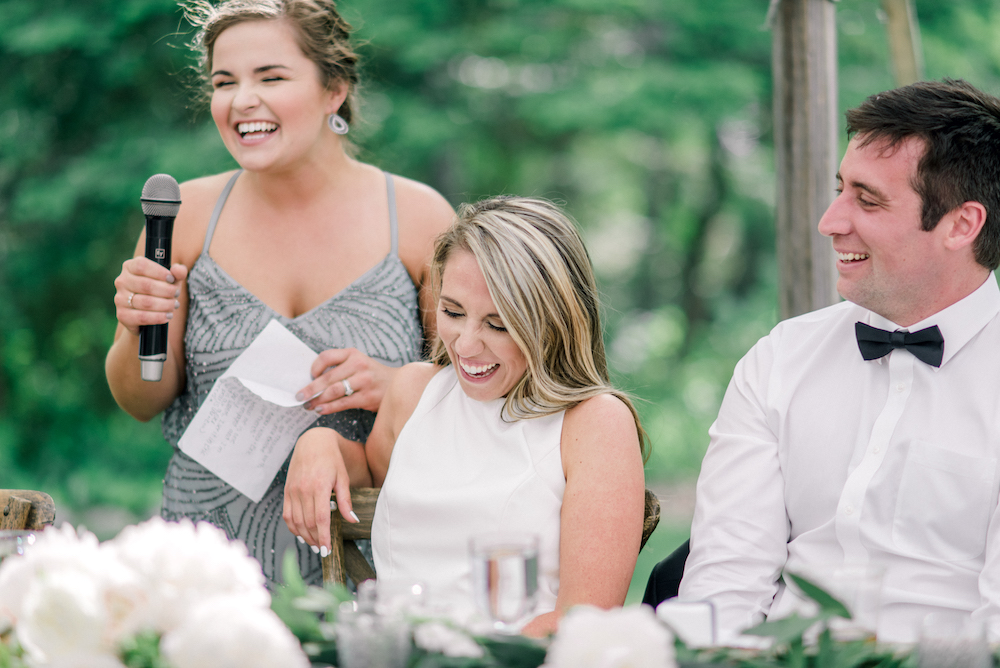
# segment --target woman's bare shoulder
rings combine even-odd
[[[173,234],[174,261],[190,266],[201,252],[212,211],[222,191],[234,172],[230,171],[187,181],[180,184],[181,198],[181,206],[176,219]]]
[[[414,362],[403,366],[394,377],[390,385],[389,391],[393,397],[404,401],[413,400],[415,404],[430,381],[443,367],[427,362]]]
[[[624,401],[610,392],[606,392],[589,398],[566,411],[565,422],[575,425],[584,425],[590,423],[600,425],[601,430],[616,428],[622,425],[634,424],[634,419],[632,413]]]
[[[610,393],[603,393],[590,398],[566,411],[560,444],[563,467],[567,480],[586,481],[615,481],[614,485],[621,489],[628,487],[641,489],[644,483],[642,452],[635,420],[630,409],[622,399]]]
[[[414,180],[394,175],[397,210],[400,223],[400,235],[421,240],[435,237],[449,227],[455,216],[455,211],[445,198],[432,187]]]
[[[197,216],[202,215],[209,216],[223,189],[236,171],[235,170],[189,180],[180,184],[181,198],[182,203],[181,210],[182,215],[186,210],[189,215]]]
[[[399,224],[399,256],[415,284],[425,285],[435,241],[455,220],[455,211],[443,196],[431,187],[404,177],[393,176],[397,191],[396,206]]]
[[[398,431],[413,413],[425,389],[433,377],[440,371],[442,367],[426,362],[416,362],[405,365],[395,374],[383,400],[379,412],[388,411],[390,415],[394,433]]]
[[[633,449],[639,454],[638,437],[635,419],[630,409],[623,400],[611,393],[603,393],[587,399],[566,411],[563,424],[562,441],[565,454],[567,447],[576,453],[583,450],[592,451],[595,447],[604,450]]]
[[[435,209],[439,212],[444,211],[453,216],[454,212],[451,206],[443,196],[431,186],[418,181],[394,174],[393,177],[397,198],[402,204],[414,204]]]

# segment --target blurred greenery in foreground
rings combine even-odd
[[[765,24],[769,0],[617,0],[342,0],[340,8],[357,29],[364,61],[363,124],[351,131],[363,160],[430,184],[455,203],[503,192],[543,196],[563,201],[585,231],[605,296],[608,341],[617,383],[636,395],[654,446],[647,474],[651,486],[696,476],[715,414],[736,360],[776,322],[771,86],[771,34]],[[0,487],[45,489],[55,497],[60,514],[106,534],[158,511],[162,472],[171,453],[159,434],[158,420],[140,425],[117,408],[105,384],[102,361],[115,329],[112,282],[143,226],[138,197],[147,176],[164,171],[182,180],[234,167],[206,111],[192,108],[183,82],[193,61],[184,45],[191,35],[173,0],[0,0],[0,295]],[[993,93],[1000,92],[1000,5],[987,0],[916,1],[928,78],[963,77]],[[842,109],[893,85],[878,0],[841,0],[837,5]]]

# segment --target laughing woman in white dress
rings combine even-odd
[[[337,441],[345,455],[337,469],[335,486],[343,516],[352,522],[348,486],[382,486],[371,531],[375,565],[380,580],[427,583],[433,596],[471,596],[468,540],[474,534],[492,531],[527,531],[540,535],[538,615],[524,627],[525,634],[544,635],[554,630],[562,613],[575,604],[612,607],[623,604],[640,546],[644,504],[643,456],[646,441],[632,402],[609,384],[594,276],[586,251],[574,226],[558,208],[541,200],[501,197],[462,207],[458,221],[436,242],[431,281],[437,300],[437,336],[431,363],[407,364],[392,381],[365,447],[366,461],[357,459],[356,446],[329,429],[318,428],[305,433],[302,440]],[[303,524],[299,527],[309,542],[329,547],[328,529],[313,530]]]

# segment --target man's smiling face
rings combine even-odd
[[[885,141],[876,140],[864,145],[864,137],[855,136],[850,142],[838,174],[838,195],[820,220],[819,231],[832,239],[837,256],[838,291],[844,298],[879,314],[900,326],[908,326],[940,310],[936,297],[947,273],[946,253],[942,240],[946,226],[938,225],[932,232],[921,229],[922,199],[915,189],[917,167],[925,149],[924,140],[915,137],[907,138],[891,149]]]

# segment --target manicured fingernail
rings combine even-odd
[[[323,416],[323,413],[321,408],[316,408],[314,411],[317,416]]]
[[[172,312],[168,312],[166,313],[166,317],[168,320],[172,319],[173,315],[173,313]]]
[[[329,551],[324,545],[320,550],[320,556],[324,558],[328,556],[329,552]]]
[[[172,284],[176,281],[172,273],[169,273],[166,279],[167,282]]]
[[[303,392],[300,392],[296,393],[295,398],[298,401],[302,401],[306,398]]]
[[[311,549],[313,552],[318,554],[320,550],[319,549],[317,546],[311,546]]]
[[[305,542],[305,540],[300,536],[296,536],[297,540],[301,543],[304,544]]]
[[[351,517],[355,522],[359,522],[360,521],[358,517],[354,511],[353,510],[349,513]]]
[[[180,288],[177,288],[175,291],[175,298],[179,297],[180,295]]]
[[[330,510],[333,511],[337,510],[337,504],[335,500],[331,500],[330,503]]]
[[[175,299],[174,309],[179,309],[180,305],[179,301]]]

